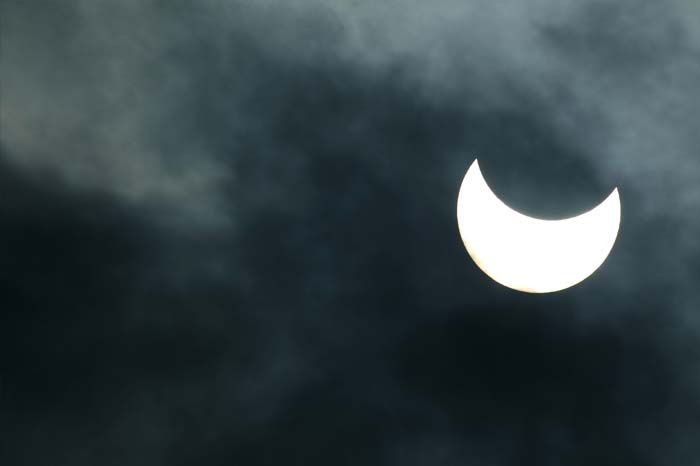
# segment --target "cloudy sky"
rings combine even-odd
[[[444,0],[432,2],[413,0],[168,0],[0,0],[0,423],[2,464],[53,465],[243,465],[552,466],[557,465],[694,466],[700,456],[700,58],[700,4],[695,0]],[[582,284],[559,293],[530,296],[493,283],[470,260],[459,237],[455,215],[457,191],[468,165],[477,157],[492,189],[513,208],[541,218],[563,218],[592,208],[618,186],[624,214],[617,243],[603,267]]]

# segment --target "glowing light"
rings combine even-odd
[[[575,217],[559,220],[546,220],[529,217],[510,208],[493,193],[482,176],[477,160],[475,159],[464,178],[458,198],[457,211],[459,230],[466,249],[479,268],[494,280],[509,288],[532,293],[544,293],[558,291],[572,286],[584,280],[600,267],[609,254],[616,240],[619,228],[621,211],[619,194],[617,188],[600,204],[592,210]]]

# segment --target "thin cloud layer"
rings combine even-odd
[[[691,466],[700,453],[694,443],[700,404],[698,317],[700,166],[698,154],[700,14],[694,2],[513,2],[242,2],[3,2],[0,65],[0,259],[5,265],[0,283],[3,434],[9,440],[8,461],[26,464],[401,464],[602,464]],[[560,217],[588,210],[619,185],[624,217],[617,244],[604,267],[579,286],[559,294],[537,296],[515,293],[490,281],[469,260],[459,238],[454,212],[461,177],[476,156],[495,192],[515,208],[542,217]]]

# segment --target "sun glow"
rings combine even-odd
[[[544,293],[557,291],[573,286],[590,276],[606,259],[615,243],[619,228],[621,211],[618,190],[614,189],[607,199],[590,211],[574,217],[560,220],[545,220],[529,217],[510,208],[497,197],[488,186],[482,175],[476,159],[467,172],[461,186],[457,206],[458,225],[463,242],[469,254],[481,270],[496,281],[507,287],[530,293]]]

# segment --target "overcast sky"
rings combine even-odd
[[[0,0],[0,345],[0,463],[68,465],[535,465],[695,466],[700,455],[700,55],[700,3],[695,0],[612,0],[272,1]],[[493,191],[515,209],[542,218],[564,217],[587,211],[619,187],[623,222],[617,242],[604,266],[579,286],[546,296],[518,293],[492,282],[468,258],[456,226],[456,197],[462,177],[476,156]]]

